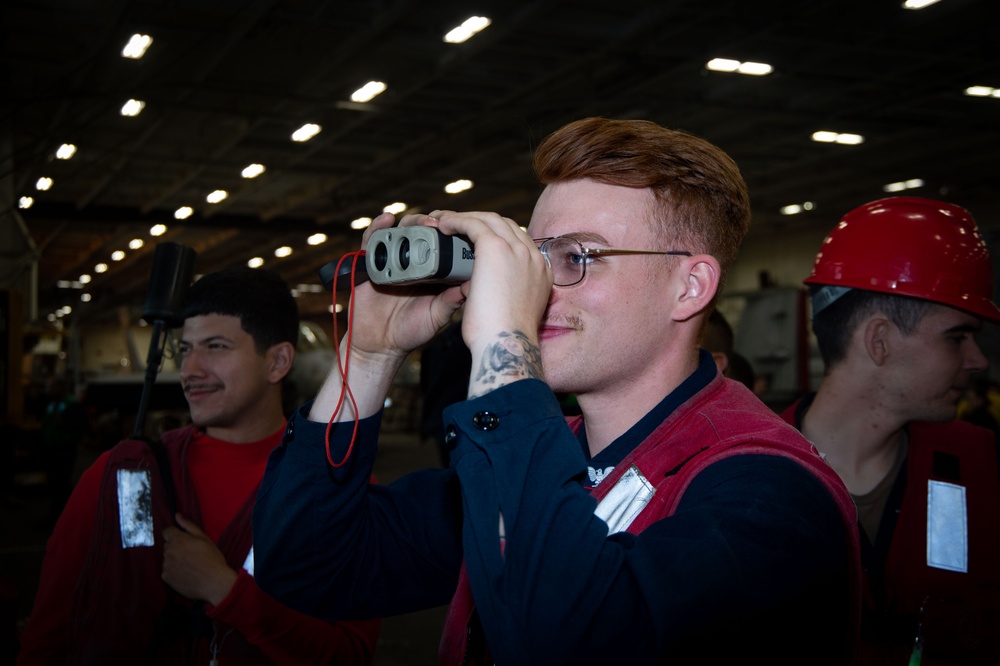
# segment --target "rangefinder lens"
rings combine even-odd
[[[399,266],[405,270],[409,267],[410,261],[410,243],[408,238],[404,236],[400,240],[398,248],[399,252]]]
[[[375,248],[374,255],[374,264],[376,269],[380,271],[384,270],[387,264],[388,256],[388,248],[384,242],[378,242]]]

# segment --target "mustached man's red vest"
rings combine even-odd
[[[591,493],[599,502],[596,512],[615,530],[638,534],[652,524],[673,514],[690,482],[711,464],[735,455],[764,454],[790,458],[809,471],[825,485],[841,511],[851,554],[851,576],[856,591],[860,586],[860,559],[855,506],[839,478],[808,443],[785,425],[742,385],[725,380],[720,374],[702,390],[678,408],[618,465]],[[476,663],[467,643],[474,607],[470,585],[463,565],[457,591],[450,605],[440,648],[439,661],[442,665]],[[646,504],[634,515],[612,509],[602,509],[601,501],[629,482],[622,478],[637,472],[647,480],[658,480]],[[858,620],[855,616],[851,621],[852,635],[843,639],[855,643]],[[567,419],[574,433],[582,427],[582,417]],[[851,599],[851,608],[860,606],[860,597]],[[625,502],[617,506],[635,506],[635,502]]]
[[[270,663],[258,650],[247,644],[237,632],[206,619],[199,606],[174,593],[161,579],[163,563],[162,530],[175,523],[166,496],[166,488],[150,446],[140,441],[123,441],[111,451],[103,477],[94,530],[82,572],[70,607],[70,664],[94,664],[157,663],[164,664],[210,663],[209,645],[215,631],[219,641],[225,640],[225,653],[243,664]],[[201,512],[193,485],[186,472],[185,457],[195,429],[191,427],[166,433],[163,438],[176,489],[176,510],[202,525]],[[251,517],[256,491],[252,492],[217,542],[230,567],[237,571],[244,566],[251,547]]]
[[[1000,482],[994,437],[991,431],[961,422],[913,422],[907,425],[909,448],[902,478],[889,501],[899,512],[887,507],[880,530],[892,529],[887,547],[880,543],[877,554],[865,566],[861,664],[908,664],[920,628],[924,666],[947,664],[1000,664]],[[781,415],[795,426],[798,402]],[[906,482],[899,499],[900,482]]]

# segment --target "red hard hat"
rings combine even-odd
[[[804,282],[809,285],[830,285],[921,298],[969,312],[990,321],[1000,321],[1000,310],[992,300],[993,275],[989,251],[969,211],[952,204],[916,197],[891,197],[865,204],[847,213],[825,239],[815,261],[812,273]]]

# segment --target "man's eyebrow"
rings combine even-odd
[[[593,232],[575,232],[573,233],[564,234],[564,237],[571,238],[579,242],[584,243],[589,242],[607,245],[609,244],[606,238],[601,235],[601,234]]]
[[[945,333],[972,333],[979,332],[982,328],[982,323],[963,323],[946,329]]]
[[[213,335],[194,341],[185,338],[181,338],[179,344],[184,344],[192,347],[195,344],[206,344],[218,341],[230,343],[233,341],[224,335]]]

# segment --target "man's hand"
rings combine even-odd
[[[170,526],[164,530],[164,559],[162,579],[182,595],[191,599],[202,600],[217,605],[227,596],[237,578],[237,572],[229,567],[222,553],[218,548],[199,527],[178,513],[176,519],[181,528]]]

